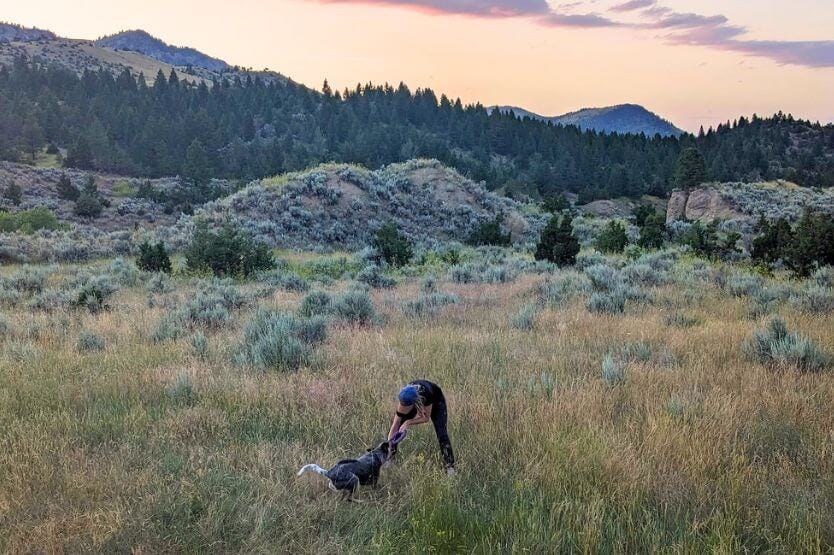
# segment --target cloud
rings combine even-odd
[[[504,18],[527,17],[545,26],[559,28],[580,28],[591,29],[622,28],[640,31],[667,31],[656,38],[674,45],[694,45],[769,59],[781,64],[790,64],[815,68],[834,68],[834,41],[826,40],[818,41],[748,40],[741,38],[747,31],[745,27],[731,24],[726,16],[679,12],[658,3],[658,0],[627,0],[614,5],[607,10],[611,14],[631,15],[627,21],[615,16],[609,17],[595,13],[575,13],[576,10],[586,9],[597,0],[578,2],[566,2],[554,7],[545,0],[310,0],[322,3],[356,3],[404,7],[439,15],[449,14],[488,18]]]
[[[359,3],[407,7],[438,14],[450,14],[469,15],[481,17],[513,17],[546,14],[551,10],[546,0],[317,0],[322,3]]]
[[[538,20],[545,25],[556,27],[600,28],[611,27],[620,27],[626,25],[599,15],[590,13],[586,14],[567,14],[552,12]]]
[[[616,5],[611,8],[610,7],[610,11],[619,12],[627,12],[634,11],[639,9],[652,7],[656,5],[656,0],[631,0],[620,4]]]

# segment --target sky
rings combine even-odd
[[[556,115],[581,108],[638,102],[690,132],[745,115],[770,115],[780,110],[814,121],[834,122],[834,0],[234,0],[44,0],[6,1],[0,7],[0,20],[47,29],[66,37],[92,39],[122,30],[141,28],[174,45],[191,46],[236,65],[277,71],[317,89],[326,77],[334,89],[353,88],[358,83],[406,83],[412,88],[429,87],[452,98],[489,105],[515,105],[545,115]]]

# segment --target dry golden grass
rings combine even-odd
[[[675,552],[770,550],[787,552],[828,551],[834,543],[834,378],[830,373],[802,374],[765,368],[746,358],[741,346],[759,324],[747,318],[747,300],[730,298],[711,285],[656,287],[652,305],[632,305],[621,317],[589,314],[581,298],[539,312],[532,331],[518,331],[508,323],[519,307],[534,300],[539,276],[525,276],[505,285],[462,285],[440,282],[441,290],[458,294],[462,301],[429,318],[408,317],[399,307],[417,296],[419,285],[414,280],[372,295],[386,322],[372,327],[333,326],[313,365],[296,373],[262,372],[233,365],[230,361],[252,307],[236,312],[232,326],[209,335],[209,351],[204,360],[194,353],[187,338],[155,345],[148,334],[167,309],[148,307],[147,294],[140,287],[117,292],[108,312],[32,314],[22,309],[6,311],[11,329],[0,343],[0,548],[7,551],[226,551],[316,553],[421,551],[450,552],[660,551]],[[459,461],[459,475],[450,479],[441,472],[432,430],[421,426],[403,444],[401,461],[384,469],[379,489],[362,491],[363,504],[342,504],[320,477],[295,479],[295,470],[310,461],[325,465],[359,453],[385,436],[397,387],[416,376],[436,380],[446,391],[450,407],[450,431]],[[780,311],[790,325],[834,354],[833,317],[800,314],[783,305]],[[603,357],[637,341],[650,345],[650,356],[626,363],[624,383],[611,385],[602,378]],[[74,343],[83,329],[105,338],[104,352],[78,353]],[[697,317],[701,323],[685,329],[667,326],[664,318],[678,309]],[[260,303],[293,311],[302,295],[280,292]],[[171,297],[186,300],[193,288],[181,279]],[[177,383],[189,383],[193,396],[177,397]]]

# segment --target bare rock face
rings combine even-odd
[[[719,191],[713,188],[705,187],[687,191],[673,191],[667,206],[667,223],[677,220],[685,219],[691,221],[699,221],[708,222],[718,219],[723,220],[736,219],[743,216],[730,205],[724,198]]]
[[[688,198],[688,193],[685,191],[673,191],[667,204],[667,213],[666,222],[669,223],[673,221],[684,219],[686,214],[686,206]]]

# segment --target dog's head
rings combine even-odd
[[[389,458],[391,453],[390,446],[388,441],[384,441],[374,448],[370,448],[366,451],[372,454],[376,460],[382,463],[386,462]]]

